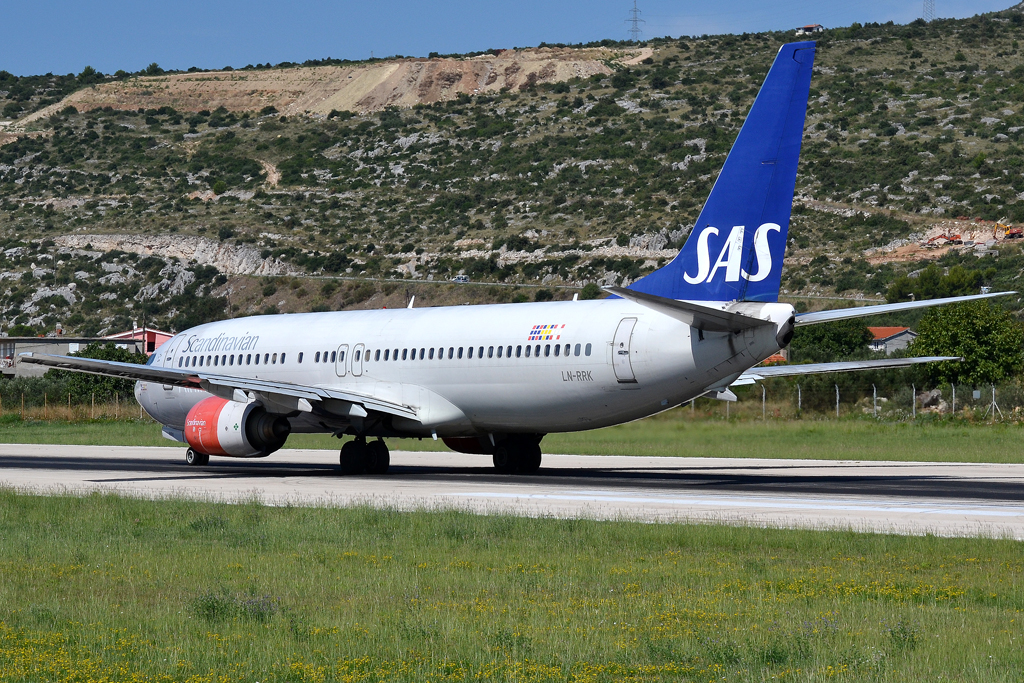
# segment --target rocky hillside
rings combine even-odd
[[[110,99],[129,88],[131,79],[75,92],[54,113],[31,122],[0,148],[0,234],[5,252],[0,308],[7,320],[49,330],[56,321],[82,331],[118,326],[130,315],[174,328],[196,318],[181,303],[204,295],[204,314],[393,305],[415,293],[418,303],[565,296],[589,283],[629,282],[672,257],[689,230],[780,43],[794,39],[789,33],[654,40],[632,60],[601,62],[602,70],[546,84],[538,78],[471,95],[466,83],[490,79],[474,70],[494,56],[463,60],[462,93],[409,107],[360,106],[358,97],[315,108],[299,97],[254,109],[230,101],[195,112],[196,100],[128,109]],[[1022,13],[1016,8],[972,19],[845,27],[825,32],[819,43],[784,286],[790,299],[807,303],[828,296],[883,298],[895,280],[932,262],[982,271],[984,285],[1011,286],[1024,269],[1020,240],[1007,240],[994,222],[1024,223],[1024,178],[1019,143],[1024,124],[1024,58],[1019,49]],[[460,273],[494,287],[453,289],[434,284]],[[36,292],[75,285],[73,298]],[[417,62],[397,59],[386,68],[411,69]],[[320,281],[313,277],[368,278],[372,280]],[[572,52],[556,50],[569,65]]]

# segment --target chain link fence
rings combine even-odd
[[[902,422],[913,420],[1024,421],[1024,384],[1016,381],[992,385],[929,384],[883,385],[860,382],[827,383],[816,378],[809,382],[799,382],[775,380],[732,389],[738,399],[734,402],[704,398],[700,398],[683,406],[683,415],[696,419],[781,420],[793,419],[834,419],[863,418]]]

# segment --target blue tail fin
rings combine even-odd
[[[629,289],[668,298],[707,301],[777,301],[789,224],[815,50],[815,42],[800,42],[783,45],[760,90],[691,233],[681,251],[672,262],[634,283]]]

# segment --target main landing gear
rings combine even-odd
[[[542,460],[542,454],[539,443],[529,440],[518,440],[509,439],[499,442],[496,446],[492,458],[494,466],[499,473],[508,474],[516,473],[533,474],[539,470]]]
[[[344,444],[340,452],[340,464],[342,473],[348,475],[365,473],[378,475],[387,473],[390,462],[390,453],[384,441],[379,439],[368,443],[364,437],[359,437]]]
[[[186,450],[185,461],[188,466],[204,466],[209,464],[210,456],[207,454],[198,452],[191,448]]]

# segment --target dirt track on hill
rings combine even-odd
[[[612,73],[607,60],[634,58],[643,54],[633,51],[624,53],[601,49],[540,48],[524,50],[506,50],[497,55],[488,54],[466,59],[400,59],[348,66],[332,66],[174,74],[107,83],[77,91],[60,102],[17,122],[22,126],[71,105],[82,111],[108,106],[118,109],[157,108],[168,105],[180,111],[212,110],[221,106],[231,111],[253,111],[271,105],[283,114],[326,114],[333,110],[367,113],[391,106],[406,108],[419,104],[455,99],[460,94],[479,94],[525,88],[532,84],[549,83]]]

